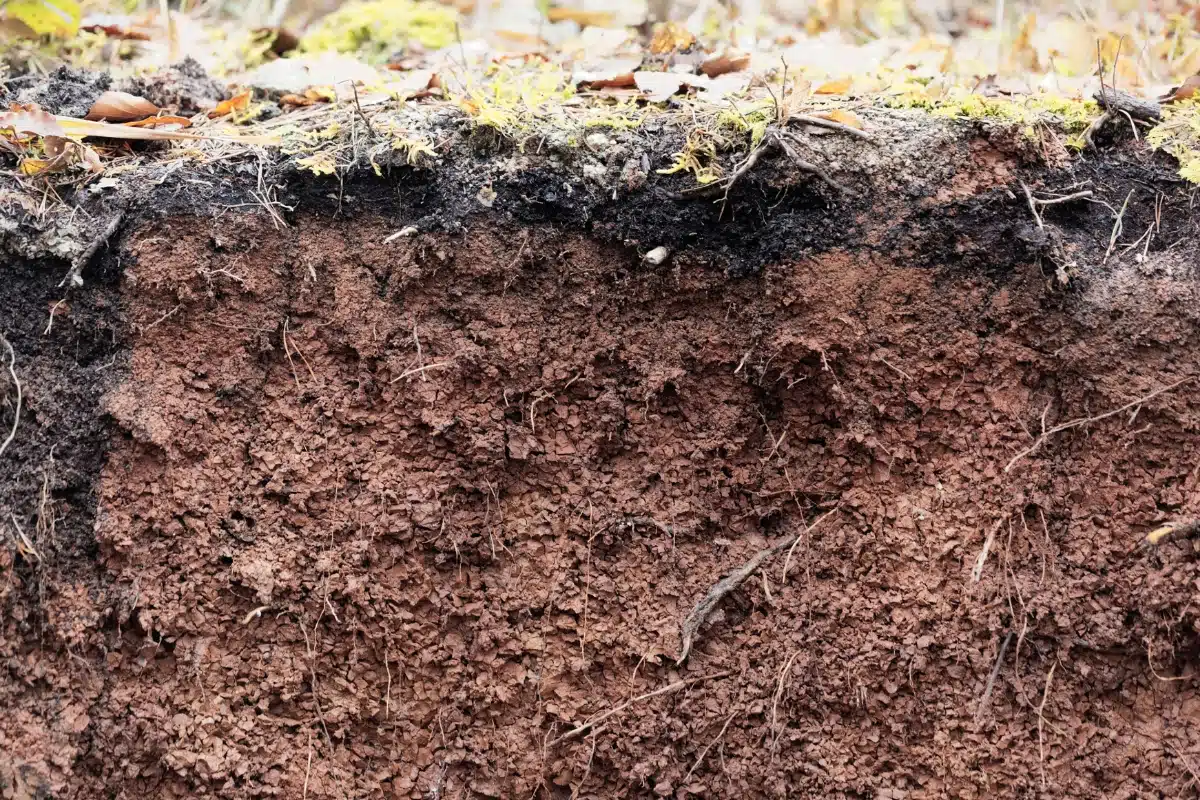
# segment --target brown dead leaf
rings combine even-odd
[[[150,117],[158,113],[160,109],[153,103],[141,97],[124,92],[116,91],[105,91],[93,104],[84,119],[95,121],[125,122]]]
[[[250,104],[252,97],[252,90],[247,90],[218,104],[214,109],[209,112],[208,117],[213,118],[227,115],[237,111],[245,110]]]
[[[572,77],[573,83],[583,88],[597,89],[612,88],[627,88],[635,86],[634,71],[641,66],[642,60],[639,56],[633,58],[613,59],[588,66],[587,69],[576,71]]]
[[[863,130],[864,126],[863,122],[857,115],[850,111],[842,109],[834,109],[829,111],[821,112],[814,114],[816,117],[839,123],[858,130]]]
[[[700,64],[700,70],[711,79],[722,75],[747,69],[750,63],[750,55],[726,52],[709,58]]]
[[[645,71],[638,71],[633,73],[633,78],[638,89],[642,91],[648,101],[655,102],[661,102],[667,100],[682,88],[688,76],[676,73]]]
[[[279,98],[279,105],[298,107],[305,107],[313,105],[317,101],[308,97],[295,94],[286,94]]]
[[[657,26],[649,46],[650,53],[661,55],[686,50],[695,45],[696,41],[695,36],[685,28],[672,22],[667,22]]]
[[[300,41],[299,37],[293,32],[281,27],[262,27],[254,29],[253,34],[259,41],[270,40],[269,51],[279,56],[298,48]]]
[[[831,80],[821,84],[813,90],[813,94],[826,95],[831,95],[844,94],[848,93],[852,85],[852,79],[848,78],[840,78],[842,79]]]
[[[11,130],[15,134],[25,133],[45,137],[67,137],[66,133],[56,117],[41,109],[15,106],[13,111],[0,113],[0,131]]]
[[[1193,98],[1200,89],[1200,74],[1196,74],[1188,78],[1179,86],[1172,89],[1166,94],[1160,98],[1160,102],[1167,104]]]
[[[145,41],[150,41],[152,37],[149,32],[137,29],[137,25],[132,17],[124,15],[98,14],[89,14],[83,18],[79,30],[95,33],[102,33],[111,38],[124,40]]]

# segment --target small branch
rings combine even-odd
[[[1132,188],[1128,193],[1115,219],[1113,227],[1110,236],[1110,241],[1104,257],[1102,263],[1106,263],[1115,248],[1117,241],[1123,230],[1123,218],[1134,190]]]
[[[1152,399],[1192,380],[1189,376],[1136,399],[1120,407],[1095,416],[1071,420],[1048,429],[1043,428],[1042,432],[1032,445],[1014,456],[1005,467],[1004,472],[1008,473],[1017,462],[1037,451],[1050,436],[1060,432],[1105,419],[1147,402]]]
[[[0,342],[4,347],[7,353],[9,361],[7,366],[9,374],[15,386],[16,396],[15,409],[11,431],[0,445],[0,456],[2,456],[15,438],[19,425],[23,399],[22,386],[15,370],[15,352],[11,344],[4,335],[0,333]]]
[[[732,676],[734,671],[723,671],[690,679],[681,680],[659,689],[633,698],[587,721],[568,732],[550,744],[554,744],[580,736],[600,723],[623,711],[634,704],[659,696],[672,693],[697,683]]]
[[[795,122],[805,125],[841,132],[866,141],[871,141],[875,140],[869,133],[836,121],[814,116],[802,114],[793,114],[787,122]]]

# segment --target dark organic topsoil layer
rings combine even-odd
[[[1197,612],[1200,566],[1188,540],[1141,545],[1156,523],[1200,515],[1196,216],[1170,168],[1131,144],[1065,167],[1031,164],[993,140],[961,129],[936,151],[855,175],[855,199],[771,165],[722,204],[678,199],[667,183],[579,193],[551,163],[513,172],[498,154],[466,156],[449,171],[334,182],[287,178],[278,218],[226,194],[186,193],[186,169],[100,227],[110,240],[30,244],[9,231],[0,289],[0,328],[12,344],[24,403],[0,479],[0,797],[563,798],[660,797],[1172,797],[1196,790],[1200,753]],[[721,601],[680,666],[680,623],[718,580],[765,548],[799,537]],[[1021,181],[1041,192],[1086,184],[1095,196],[1030,212]],[[15,384],[0,370],[0,437],[15,418]],[[79,287],[59,285],[71,259],[94,244]],[[477,177],[492,168],[499,203],[480,208]],[[1134,191],[1112,247],[1113,213]],[[659,244],[672,251],[661,265],[642,258]],[[578,724],[616,709],[591,729],[568,735]]]

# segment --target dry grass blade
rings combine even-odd
[[[22,387],[15,369],[16,358],[14,348],[4,335],[0,333],[0,342],[6,351],[8,359],[7,369],[14,385],[16,394],[14,415],[12,427],[8,435],[0,445],[0,455],[1,457],[14,440],[19,427],[23,398]]]

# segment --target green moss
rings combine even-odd
[[[1175,157],[1179,163],[1179,176],[1192,183],[1200,184],[1200,106],[1194,101],[1190,100],[1163,107],[1164,121],[1148,133],[1147,142],[1153,147],[1164,151]]]
[[[370,0],[347,4],[325,17],[301,41],[301,50],[312,52],[330,51],[353,52],[368,61],[381,62],[394,52],[414,41],[432,49],[444,47],[454,42],[457,14],[453,9],[430,0]]]

